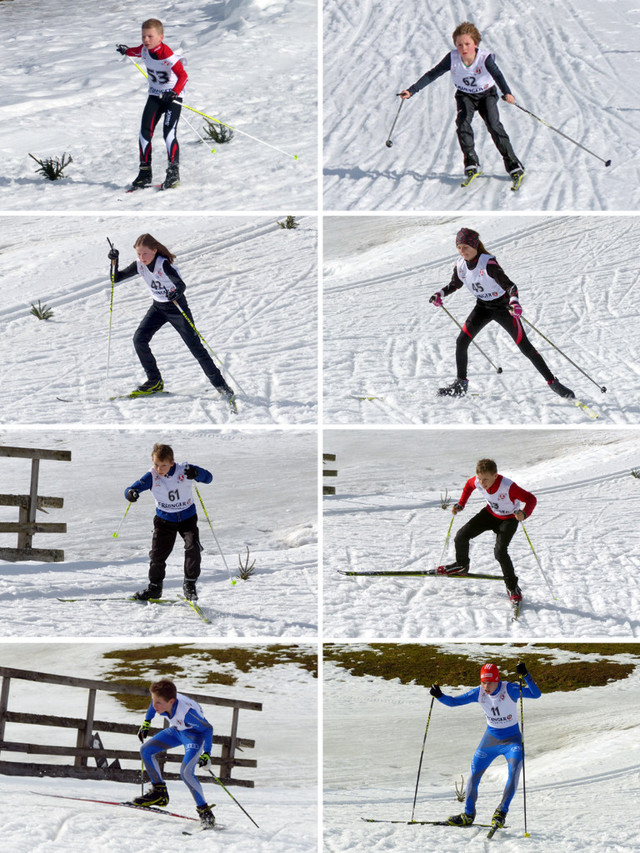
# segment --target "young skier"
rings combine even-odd
[[[163,132],[168,158],[168,167],[162,189],[174,188],[179,184],[179,147],[177,139],[177,126],[181,111],[182,99],[180,95],[186,85],[188,77],[183,65],[182,57],[175,55],[163,41],[164,31],[162,23],[156,19],[149,19],[142,23],[142,45],[130,48],[122,44],[116,46],[117,52],[131,57],[142,58],[146,66],[148,81],[148,97],[142,116],[139,140],[140,171],[131,186],[132,191],[150,186],[152,179],[151,159],[152,151],[151,140],[157,124],[164,115]]]
[[[201,571],[201,546],[199,538],[198,521],[192,490],[192,481],[208,484],[212,482],[212,474],[206,469],[187,463],[176,463],[173,450],[169,445],[156,443],[152,451],[152,468],[125,490],[125,497],[131,503],[136,502],[143,491],[150,490],[156,502],[156,510],[150,558],[148,587],[134,594],[135,599],[144,601],[161,597],[167,560],[173,549],[178,533],[183,538],[185,546],[183,591],[186,599],[197,600],[196,581]]]
[[[428,301],[436,307],[443,307],[442,299],[465,285],[476,298],[476,304],[467,318],[456,342],[456,355],[457,377],[450,385],[439,389],[439,396],[465,396],[468,388],[467,372],[468,350],[471,342],[482,329],[493,320],[508,332],[519,349],[531,362],[547,382],[549,388],[561,397],[575,398],[574,392],[559,382],[528,338],[521,323],[522,307],[519,301],[517,286],[509,279],[493,255],[486,250],[477,231],[467,228],[461,228],[456,235],[456,247],[461,257],[455,265],[450,283],[432,295]]]
[[[519,186],[525,170],[514,152],[508,135],[499,118],[497,84],[508,102],[514,103],[514,99],[503,75],[496,63],[494,54],[477,48],[483,36],[471,22],[463,22],[454,30],[452,38],[455,48],[416,82],[400,93],[403,99],[407,99],[450,70],[456,90],[456,125],[458,141],[464,157],[465,184],[469,183],[480,171],[479,159],[475,149],[472,121],[475,111],[479,113],[485,124],[497,149],[502,156],[505,168],[512,178],[515,187]]]
[[[148,378],[130,396],[140,396],[162,392],[164,385],[156,360],[151,351],[149,344],[154,335],[168,322],[174,327],[198,362],[211,383],[235,411],[234,391],[229,387],[200,340],[184,294],[186,287],[174,262],[176,256],[150,234],[141,234],[134,244],[138,259],[122,270],[118,269],[119,251],[113,248],[108,253],[113,281],[117,283],[138,274],[142,277],[153,299],[152,305],[138,327],[133,338],[134,347]]]
[[[162,679],[150,685],[151,703],[138,733],[141,744],[140,753],[152,787],[145,793],[131,802],[143,806],[166,806],[170,802],[167,788],[163,779],[157,757],[160,752],[182,745],[185,752],[180,774],[195,801],[202,827],[211,828],[215,825],[215,818],[204,797],[201,785],[195,774],[196,767],[206,767],[211,761],[213,728],[205,718],[201,707],[196,701],[178,692],[174,683],[168,679]],[[170,720],[171,725],[160,733],[148,740],[151,722],[157,713]]]
[[[454,707],[477,702],[486,716],[487,728],[473,757],[467,782],[467,793],[464,812],[450,817],[446,822],[451,825],[464,826],[472,824],[475,818],[479,783],[488,766],[500,755],[504,756],[508,766],[508,776],[501,801],[492,818],[492,825],[504,826],[509,807],[517,788],[523,761],[522,735],[517,720],[517,705],[520,695],[520,684],[500,680],[498,667],[491,663],[483,666],[480,672],[480,686],[456,697],[444,695],[437,683],[432,685],[429,693],[445,706]],[[541,692],[527,671],[526,665],[519,661],[515,669],[523,680],[522,697],[535,699],[541,697]]]
[[[498,472],[496,462],[491,459],[480,459],[476,466],[476,474],[466,482],[459,500],[452,508],[452,514],[456,515],[464,509],[469,498],[476,488],[486,500],[486,505],[458,531],[454,539],[456,562],[437,567],[437,574],[468,575],[470,565],[469,550],[470,540],[491,529],[496,535],[494,555],[501,568],[511,603],[518,604],[522,599],[522,594],[508,549],[509,544],[517,529],[518,524],[530,516],[538,502],[535,496]]]

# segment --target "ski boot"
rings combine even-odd
[[[575,394],[572,390],[560,383],[556,376],[552,381],[548,382],[548,387],[555,393],[564,398],[575,398]]]
[[[168,166],[165,179],[161,186],[161,190],[165,190],[177,187],[180,183],[179,166],[176,162]]]
[[[150,582],[146,589],[134,593],[133,599],[139,601],[147,601],[151,599],[159,599],[162,595],[162,584],[154,584]]]
[[[465,164],[464,173],[464,177],[461,186],[465,187],[469,185],[476,177],[482,174],[478,163],[469,163]]]
[[[455,562],[449,564],[438,566],[436,570],[436,574],[441,575],[446,575],[463,576],[469,574],[469,564],[466,565]]]
[[[132,801],[135,805],[142,806],[167,806],[169,803],[169,797],[166,784],[162,783],[156,783],[146,792]]]
[[[509,175],[511,179],[512,183],[511,190],[518,190],[521,183],[525,174],[524,167],[520,166],[509,171]]]
[[[446,824],[456,826],[467,826],[472,825],[475,819],[475,813],[470,815],[466,813],[460,813],[462,814],[451,816],[446,820]]]
[[[468,387],[468,379],[455,379],[450,385],[438,389],[438,396],[446,396],[461,397],[466,395]]]
[[[513,590],[509,589],[507,590],[509,595],[510,600],[512,604],[519,604],[522,600],[522,594],[520,589],[517,584]]]
[[[150,186],[152,179],[152,173],[150,165],[141,164],[138,175],[131,184],[131,191],[141,189]]]
[[[491,822],[493,826],[504,827],[506,819],[506,812],[497,808],[492,817]]]
[[[218,387],[217,389],[220,393],[222,398],[229,406],[231,410],[234,414],[237,414],[237,407],[235,399],[235,395],[232,389],[227,385],[223,387]]]
[[[130,395],[131,397],[146,396],[162,392],[164,388],[163,380],[160,378],[158,379],[150,379],[138,386]]]
[[[198,598],[195,580],[189,580],[185,579],[183,586],[184,597],[188,600],[193,601],[197,601]]]
[[[197,812],[200,818],[201,826],[206,829],[214,828],[215,824],[215,818],[210,806],[206,804],[202,806],[197,806]]]

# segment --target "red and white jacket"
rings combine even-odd
[[[517,510],[522,510],[527,518],[531,515],[537,503],[536,497],[519,486],[514,482],[499,474],[490,490],[484,489],[480,484],[476,475],[470,478],[464,486],[461,497],[458,503],[460,507],[464,508],[471,494],[476,489],[484,496],[487,503],[487,510],[496,517],[501,519],[513,517]]]
[[[142,58],[146,66],[149,86],[149,95],[159,96],[165,91],[172,90],[178,95],[182,92],[188,80],[188,76],[183,66],[182,57],[175,55],[171,49],[163,42],[152,52],[142,45],[127,49],[126,56]]]

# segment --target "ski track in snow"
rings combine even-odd
[[[636,41],[640,12],[634,0],[583,3],[576,0],[544,0],[533,5],[525,0],[511,2],[506,15],[504,2],[478,0],[432,3],[425,19],[423,3],[413,0],[398,8],[366,0],[327,0],[324,5],[324,203],[327,210],[446,210],[467,207],[498,210],[635,210],[640,203],[637,104],[625,81],[636,77],[640,67]],[[500,116],[518,155],[528,170],[520,192],[513,194],[500,157],[478,115],[473,122],[476,144],[485,177],[476,180],[470,188],[461,190],[462,158],[455,132],[455,91],[448,73],[403,104],[392,136],[393,148],[384,146],[399,105],[397,93],[411,84],[452,49],[451,32],[463,20],[474,21],[483,35],[482,47],[493,51],[518,104],[613,165],[607,166],[517,108],[500,100]]]

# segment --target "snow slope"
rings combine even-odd
[[[509,217],[473,214],[462,217],[324,217],[324,423],[459,424],[594,424],[588,414],[547,389],[545,382],[503,329],[492,323],[474,339],[494,366],[472,344],[469,350],[469,396],[464,399],[437,398],[437,389],[456,378],[455,342],[460,330],[444,311],[429,304],[429,296],[449,283],[457,257],[454,235],[462,225],[478,230],[488,251],[494,253],[508,276],[518,287],[525,318],[540,332],[524,324],[527,335],[557,376],[599,415],[599,424],[638,423],[640,387],[637,326],[640,319],[635,291],[637,279],[636,248],[640,239],[640,224],[635,216]],[[444,300],[445,309],[462,325],[476,301],[464,287]],[[375,400],[358,400],[361,395],[383,397]]]
[[[1,445],[72,450],[72,462],[44,461],[40,464],[39,494],[64,497],[64,508],[51,510],[45,520],[67,522],[67,534],[36,534],[33,546],[65,549],[64,563],[0,563],[0,604],[5,615],[0,632],[4,637],[78,636],[313,637],[317,634],[317,535],[316,436],[314,431],[212,431],[165,427],[161,429],[57,431],[53,434],[32,430],[0,431]],[[149,470],[151,449],[158,440],[172,445],[177,459],[206,467],[213,473],[213,483],[197,487],[214,529],[212,533],[196,494],[201,542],[204,549],[198,601],[212,623],[207,625],[183,603],[161,606],[119,600],[146,586],[155,503],[148,492],[126,514],[125,488]],[[28,492],[30,460],[0,458],[4,491],[15,495]],[[167,566],[163,595],[174,600],[183,590],[183,548],[179,538]],[[233,584],[240,556],[245,559],[247,545],[256,564],[253,578]],[[1,534],[0,545],[15,548],[17,534]],[[2,507],[2,520],[17,521],[17,509]],[[57,598],[78,598],[78,602],[64,603]],[[88,601],[93,597],[117,599],[112,601]]]
[[[7,423],[136,423],[191,422],[202,423],[315,423],[317,419],[317,220],[303,218],[297,230],[280,229],[276,218],[175,216],[154,224],[147,217],[47,216],[4,220],[0,240],[0,275],[3,281],[1,358],[5,369],[0,399],[0,421]],[[139,275],[122,282],[115,287],[112,315],[110,311],[109,238],[120,251],[121,269],[136,259],[133,244],[138,235],[148,231],[176,254],[176,263],[187,285],[186,295],[196,325],[238,396],[238,415],[231,414],[173,328],[168,325],[157,333],[151,344],[171,396],[108,401],[110,396],[127,394],[145,378],[132,344],[133,333],[151,304],[148,289]],[[30,306],[39,302],[54,309],[52,320],[40,321],[30,314]]]
[[[493,842],[509,853],[524,849],[544,853],[561,850],[571,853],[630,853],[637,850],[637,827],[629,817],[637,812],[638,778],[638,731],[637,706],[640,699],[640,678],[637,655],[625,655],[623,646],[615,660],[636,664],[634,673],[627,678],[602,687],[550,693],[524,703],[528,839],[524,839],[522,780],[511,807],[508,825]],[[416,853],[435,849],[444,853],[493,848],[485,839],[486,829],[362,823],[361,816],[410,821],[430,696],[425,688],[371,677],[357,678],[326,662],[324,668],[324,853],[360,853],[371,850]],[[484,730],[484,716],[474,705],[448,709],[435,701],[426,742],[415,814],[415,820],[439,820],[463,810],[455,795],[454,783],[467,778],[470,760]],[[486,772],[479,789],[478,820],[487,823],[498,804],[506,779],[505,763],[498,758]],[[492,652],[481,647],[463,646],[480,661]],[[569,659],[566,652],[556,651],[558,662]],[[443,686],[444,691],[457,694],[465,690]],[[527,649],[518,648],[513,655],[526,655]]]
[[[637,37],[640,15],[636,0],[489,0],[448,0],[425,7],[421,0],[410,0],[400,5],[365,0],[326,0],[324,7],[324,207],[334,210],[453,210],[468,207],[497,210],[635,210],[640,200],[640,169],[638,109],[632,82],[640,71]],[[464,19],[474,22],[484,37],[480,47],[493,52],[518,104],[588,149],[590,155],[512,105],[500,102],[500,117],[528,174],[519,193],[511,193],[502,161],[478,115],[474,121],[477,149],[485,176],[465,191],[460,188],[463,161],[456,137],[454,87],[448,73],[403,104],[392,138],[393,148],[384,147],[400,103],[396,94],[416,81],[453,48],[451,33]]]
[[[5,67],[11,70],[11,83],[0,96],[0,191],[4,210],[60,210],[79,209],[137,211],[153,206],[156,211],[184,210],[315,209],[317,205],[317,6],[315,0],[211,0],[204,4],[191,0],[173,0],[154,11],[141,1],[104,5],[93,0],[80,4],[60,4],[54,0],[24,0],[0,3]],[[137,174],[139,126],[148,84],[130,60],[117,54],[115,44],[140,45],[140,25],[152,12],[164,22],[166,42],[174,52],[186,56],[189,79],[184,94],[184,103],[240,130],[228,145],[202,144],[205,119],[183,108],[178,133],[181,150],[181,185],[177,190],[160,194],[153,189],[125,195],[124,189]],[[66,180],[51,182],[38,175],[30,153],[41,159],[61,157],[64,151],[73,157]],[[153,137],[155,180],[164,179],[167,158],[160,128]]]
[[[628,638],[640,636],[640,535],[637,522],[640,481],[630,474],[640,465],[639,430],[501,430],[324,430],[324,451],[337,454],[337,495],[323,500],[324,562],[324,638],[484,638],[589,637]],[[519,621],[514,623],[502,581],[440,578],[357,578],[338,575],[338,570],[402,569],[431,568],[454,558],[454,533],[484,506],[479,494],[473,494],[463,513],[454,519],[447,552],[443,554],[451,513],[441,508],[441,497],[457,502],[465,482],[473,475],[478,458],[494,457],[499,471],[535,495],[539,503],[525,526],[533,547],[519,530],[508,547],[525,597]],[[472,571],[501,574],[493,555],[495,537],[487,532],[471,543]]]
[[[183,829],[192,829],[196,824],[111,806],[52,799],[28,794],[32,792],[121,800],[135,796],[141,791],[123,783],[61,779],[0,777],[0,807],[3,813],[3,850],[7,853],[42,853],[46,850],[76,853],[131,853],[168,846],[183,851],[193,846],[229,853],[310,853],[317,849],[317,683],[310,673],[293,664],[269,666],[243,674],[234,666],[226,667],[239,681],[231,687],[206,682],[211,664],[204,666],[195,645],[192,657],[179,659],[191,673],[187,680],[181,679],[179,690],[263,702],[263,712],[240,712],[240,735],[256,739],[256,748],[248,751],[258,760],[254,789],[231,787],[230,791],[260,826],[256,828],[222,789],[206,784],[206,772],[201,775],[208,798],[215,798],[217,819],[225,830],[189,839],[181,835]],[[51,644],[0,644],[0,656],[4,665],[68,675],[76,671],[89,678],[104,678],[107,665],[101,654],[119,646],[110,645],[55,643]],[[86,691],[12,681],[12,705],[17,702],[33,710],[49,690],[56,698],[48,713],[80,717],[86,707]],[[122,723],[139,723],[139,715],[124,709],[114,697],[100,693],[96,717]],[[169,782],[172,811],[195,817],[193,799],[180,781]],[[209,705],[210,720],[221,731],[229,731],[229,711]],[[28,728],[9,724],[7,735],[17,740]],[[27,738],[34,742],[44,742],[41,727],[34,727]],[[121,735],[123,749],[136,749],[130,737]],[[66,746],[69,735],[58,729]],[[150,668],[149,678],[157,676]]]

